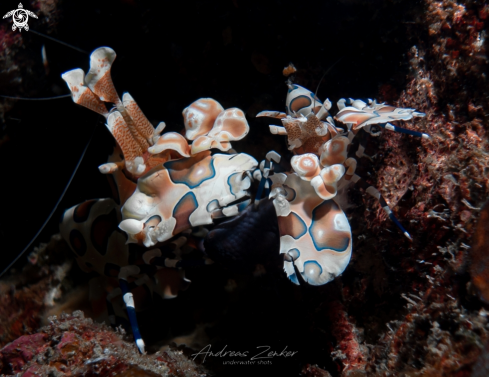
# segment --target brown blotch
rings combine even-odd
[[[308,97],[302,96],[304,97],[298,97],[291,102],[290,106],[291,110],[296,112],[303,108],[304,108],[310,105],[312,102]]]
[[[73,219],[74,221],[79,223],[83,222],[87,220],[90,214],[91,207],[98,201],[94,199],[91,200],[85,201],[86,202],[82,203],[76,207],[75,208],[73,212]]]
[[[307,232],[307,227],[303,220],[295,213],[291,212],[287,217],[279,216],[278,221],[279,226],[280,236],[289,235],[296,239],[297,239],[303,235]]]
[[[392,112],[396,110],[396,108],[391,106],[387,106],[383,108],[382,108],[376,111],[379,113],[385,113]]]
[[[243,135],[246,131],[246,120],[244,120],[233,118],[225,118],[223,126],[222,131],[226,131],[230,133],[233,137],[238,137],[243,136]]]
[[[346,250],[350,242],[350,233],[347,231],[339,231],[334,229],[334,219],[337,214],[341,214],[342,210],[338,207],[334,201],[328,200],[317,206],[313,212],[313,222],[310,228],[311,235],[316,246],[319,250],[324,249],[331,249],[342,252]]]
[[[108,240],[112,233],[118,229],[118,221],[116,213],[114,208],[109,214],[103,215],[98,216],[93,222],[90,229],[91,242],[97,251],[100,255],[105,255],[107,252]]]
[[[170,172],[171,178],[173,182],[180,183],[191,181],[195,181],[195,178],[193,178],[200,169],[204,169],[210,172],[210,166],[212,158],[210,155],[210,151],[204,151],[193,156],[189,158],[185,158],[180,160],[171,161],[164,164]],[[204,174],[207,176],[208,174]]]
[[[191,192],[188,192],[180,201],[175,207],[173,212],[173,216],[176,220],[176,224],[173,233],[174,235],[179,233],[191,227],[189,219],[190,215],[197,209],[198,205],[195,195]]]

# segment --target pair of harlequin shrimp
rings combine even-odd
[[[272,224],[257,231],[268,231],[271,244],[279,241],[285,272],[292,282],[299,284],[298,271],[303,280],[312,285],[325,284],[343,272],[349,262],[352,246],[350,226],[345,215],[334,199],[338,190],[350,182],[363,182],[355,173],[356,161],[347,157],[347,148],[355,134],[362,128],[371,134],[370,124],[379,124],[383,127],[420,136],[426,135],[384,124],[389,121],[404,120],[423,115],[411,109],[399,109],[382,104],[340,100],[336,120],[347,125],[347,131],[337,127],[329,113],[331,105],[328,99],[324,104],[309,90],[290,83],[285,113],[266,111],[257,115],[281,118],[284,127],[270,126],[270,132],[288,136],[289,148],[296,154],[291,161],[294,172],[273,174],[273,162],[280,162],[280,156],[272,150],[261,164],[247,154],[231,152],[231,142],[242,139],[250,130],[243,112],[238,108],[225,109],[214,99],[199,99],[183,110],[186,137],[174,132],[162,133],[166,125],[162,122],[154,128],[128,93],[119,98],[112,81],[110,71],[116,55],[112,48],[102,47],[91,53],[89,73],[76,69],[63,74],[75,102],[104,116],[109,130],[118,144],[107,162],[99,167],[100,172],[108,176],[113,188],[114,198],[91,200],[66,210],[61,225],[61,233],[71,247],[82,270],[99,275],[90,281],[90,294],[95,316],[107,312],[112,323],[124,314],[117,298],[122,295],[138,349],[144,353],[144,343],[140,336],[134,308],[144,306],[141,291],[170,299],[189,284],[184,272],[186,267],[211,263],[208,257],[194,262],[182,257],[190,245],[198,245],[198,238],[206,235],[207,231],[203,226],[213,224],[213,219],[232,217],[233,229],[239,231],[240,224],[254,219],[255,227],[264,222]],[[258,210],[247,216],[243,215],[267,201],[259,199],[268,194],[272,199],[279,226]],[[367,192],[377,198],[388,214],[405,233],[376,189],[370,186],[366,188]],[[249,189],[253,178],[261,180],[252,206]],[[208,255],[217,260],[228,252],[226,247],[212,251],[210,246]],[[224,223],[207,235],[205,244],[212,245],[212,236],[229,226]],[[115,105],[111,110],[107,109],[106,103]],[[231,236],[231,232],[225,231],[224,238]],[[216,149],[226,153],[211,153]]]

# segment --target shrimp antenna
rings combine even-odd
[[[72,94],[67,94],[58,96],[50,97],[34,98],[22,97],[18,97],[2,95],[0,93],[0,97],[3,98],[21,100],[30,100],[34,101],[51,100],[57,99],[64,98],[72,97]]]
[[[321,78],[317,86],[315,93],[315,98],[317,95],[317,93],[321,83],[325,76],[332,70],[335,65],[341,61],[343,57],[341,57],[327,69]]]
[[[48,39],[65,46],[87,55],[89,54],[88,52],[72,45],[49,36],[36,31],[32,29],[29,30],[29,31],[42,37]],[[0,97],[3,98],[21,100],[30,100],[34,101],[49,100],[64,98],[71,97],[71,94],[62,95],[53,97],[37,98],[17,97],[13,96],[1,95],[0,93]]]
[[[1,278],[19,259],[31,246],[45,227],[50,220],[57,209],[68,189],[82,161],[84,157],[93,138],[97,126],[95,126],[91,136],[85,147],[79,160],[69,180],[57,202],[49,215],[41,227],[35,235],[28,244],[6,268],[0,273]]]
[[[67,43],[54,38],[36,31],[32,29],[29,30],[29,31],[40,36],[58,43],[82,53],[85,54],[89,55],[90,54],[86,51],[74,46]]]

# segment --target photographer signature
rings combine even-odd
[[[212,352],[210,343],[197,353],[191,355],[194,361],[198,356],[203,355],[203,361],[204,363],[207,357],[234,357],[247,358],[251,361],[263,359],[271,359],[275,357],[282,357],[287,358],[292,357],[299,352],[297,351],[288,351],[286,346],[281,352],[273,351],[269,345],[256,346],[257,351],[253,353],[250,358],[251,351],[235,351],[227,350],[227,344],[219,351],[215,352]]]

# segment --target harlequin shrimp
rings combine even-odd
[[[374,130],[373,124],[389,130],[429,139],[427,134],[398,127],[388,123],[425,116],[413,109],[398,108],[370,100],[368,105],[363,100],[340,99],[337,104],[339,111],[333,118],[330,114],[331,106],[329,99],[322,103],[313,92],[289,81],[285,113],[277,111],[263,111],[256,117],[273,117],[281,120],[283,126],[270,125],[271,134],[287,136],[289,148],[295,155],[290,159],[293,172],[273,174],[273,163],[281,161],[277,153],[268,153],[266,161],[260,164],[260,173],[254,175],[262,180],[257,194],[258,200],[263,189],[273,200],[280,236],[280,252],[283,256],[284,270],[291,281],[299,286],[299,274],[307,284],[320,285],[328,283],[344,271],[351,257],[352,243],[350,225],[336,198],[337,193],[351,183],[357,184],[378,201],[385,212],[410,241],[412,237],[401,225],[378,190],[365,182],[355,173],[357,161],[348,155],[348,149],[354,137],[363,129],[364,134],[378,136],[381,130]],[[209,240],[214,234],[219,235],[219,228],[233,226],[237,231],[238,227],[233,219],[211,231],[207,238],[206,251],[217,250],[217,254],[228,253],[234,255],[247,252],[227,243],[225,239]],[[364,155],[366,140],[364,136],[355,155],[360,158]],[[340,129],[335,121],[345,126]],[[250,217],[254,213],[248,210]],[[231,248],[233,252],[224,250]]]
[[[115,298],[122,295],[139,351],[144,352],[144,343],[140,336],[135,314],[134,290],[144,288],[165,298],[175,297],[179,289],[184,289],[189,282],[185,277],[183,269],[187,262],[181,258],[182,247],[190,236],[190,229],[209,224],[216,218],[236,215],[247,204],[248,190],[251,180],[249,172],[256,168],[258,162],[250,155],[233,153],[211,154],[211,147],[225,152],[231,150],[231,141],[242,139],[248,132],[249,127],[243,112],[236,108],[225,109],[215,100],[208,98],[198,100],[185,109],[183,113],[186,130],[185,137],[175,132],[160,133],[166,128],[163,122],[154,129],[129,93],[124,93],[121,101],[114,87],[110,73],[116,54],[109,47],[102,47],[91,53],[89,73],[85,74],[80,68],[62,74],[72,94],[74,102],[104,116],[109,130],[118,144],[108,162],[99,167],[100,172],[108,175],[114,186],[114,199],[91,200],[69,209],[64,214],[61,225],[61,233],[72,249],[82,270],[97,273],[100,277],[92,280],[90,292],[96,314],[106,307],[114,322],[116,308],[113,304]],[[119,284],[105,297],[100,288],[102,283],[117,279]],[[128,245],[132,243],[147,247],[160,246],[147,251],[130,252]],[[108,110],[105,103],[114,104],[113,108]],[[209,263],[203,258],[201,264]]]

